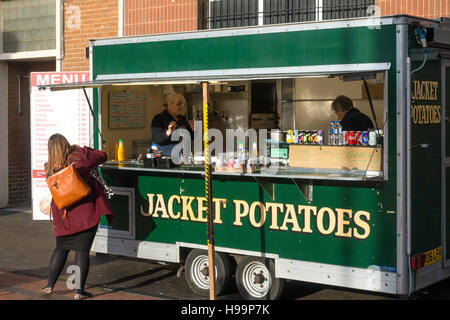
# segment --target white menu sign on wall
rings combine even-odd
[[[47,146],[49,137],[55,133],[59,133],[65,136],[70,144],[76,144],[82,146],[89,146],[89,132],[90,124],[89,107],[82,89],[76,89],[57,91],[50,91],[49,89],[39,90],[38,85],[45,85],[75,83],[89,81],[89,72],[36,72],[30,74],[31,82],[30,115],[31,137],[31,170],[32,200],[33,220],[47,220],[51,217],[43,210],[47,202],[52,199],[45,180],[44,165],[48,159]]]

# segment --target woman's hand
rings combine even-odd
[[[166,131],[166,135],[169,136],[172,134],[175,129],[177,125],[178,124],[174,121],[173,121],[169,123],[168,130]]]

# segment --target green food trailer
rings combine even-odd
[[[207,295],[209,291],[205,183],[205,173],[201,164],[188,163],[166,168],[146,166],[136,158],[151,146],[150,124],[153,116],[162,111],[163,97],[169,87],[187,97],[187,118],[199,121],[202,104],[199,83],[208,82],[212,127],[228,129],[324,130],[326,143],[329,122],[336,119],[330,108],[332,99],[340,93],[353,97],[354,103],[374,120],[379,140],[375,146],[351,146],[290,143],[274,156],[283,162],[254,171],[214,170],[211,175],[214,214],[215,290],[218,295],[234,280],[244,299],[275,299],[281,297],[286,279],[406,296],[450,276],[450,188],[446,188],[446,181],[450,181],[450,145],[448,116],[450,101],[450,24],[447,19],[431,20],[402,15],[396,16],[287,24],[92,40],[89,45],[90,81],[83,84],[64,85],[64,88],[93,88],[92,107],[101,135],[92,121],[93,147],[102,148],[102,138],[111,154],[118,139],[124,140],[127,161],[109,161],[101,166],[101,174],[115,193],[110,201],[115,213],[114,223],[110,228],[103,219],[91,250],[97,252],[180,264],[192,291]]]

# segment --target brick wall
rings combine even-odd
[[[8,159],[8,206],[29,203],[31,199],[31,176],[30,122],[29,83],[29,73],[35,71],[55,71],[55,61],[47,62],[9,62],[8,65]],[[18,86],[19,86],[18,75],[21,75],[21,103],[22,115],[18,114],[19,93]]]
[[[197,30],[197,6],[198,0],[126,0],[124,11],[124,35],[127,36],[162,33],[189,31]]]
[[[389,15],[406,14],[416,16],[432,19],[442,17],[450,17],[450,0],[376,0],[375,2],[380,8],[382,16]]]
[[[64,55],[62,63],[62,71],[89,71],[89,60],[85,58],[85,48],[88,47],[89,40],[110,37],[118,37],[118,0],[66,0],[64,6],[64,38],[65,42]]]

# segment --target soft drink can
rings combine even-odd
[[[298,130],[298,135],[297,140],[298,138],[298,143],[301,144],[303,143],[302,138],[303,140],[303,130]]]
[[[309,131],[308,142],[308,143],[313,144],[314,142],[314,131]]]
[[[354,131],[347,131],[346,138],[346,144],[349,145],[355,145],[356,143],[356,132]]]
[[[324,131],[323,130],[319,130],[318,132],[317,130],[317,138],[316,143],[319,144],[323,144],[324,135]]]
[[[310,142],[311,132],[309,131],[305,131],[304,134],[304,142],[305,144],[309,144]]]
[[[369,142],[369,132],[367,131],[363,131],[361,135],[361,145],[367,146]]]
[[[313,144],[317,144],[317,131],[312,131],[311,138],[311,143]]]
[[[304,144],[305,142],[305,132],[304,130],[300,130],[298,136],[298,140],[300,144]]]
[[[356,131],[356,135],[355,139],[356,141],[356,145],[361,145],[361,137],[362,131]]]
[[[340,143],[342,145],[346,145],[347,143],[346,139],[347,131],[343,131],[341,132]]]
[[[293,130],[293,143],[297,144],[299,142],[298,140],[298,136],[299,130]]]

